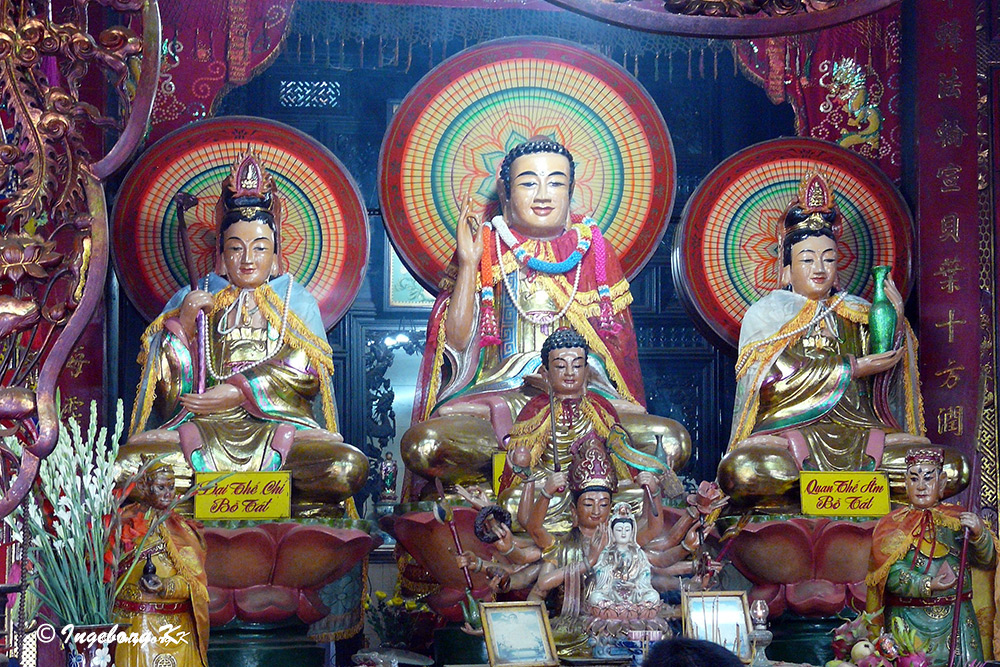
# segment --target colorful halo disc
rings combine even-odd
[[[191,124],[171,133],[149,148],[127,175],[118,196],[113,217],[113,246],[117,276],[128,296],[144,318],[151,320],[159,314],[169,298],[188,282],[179,239],[174,196],[181,190],[197,196],[199,204],[185,214],[198,269],[203,276],[214,266],[214,210],[223,182],[239,152],[253,149],[274,179],[285,208],[281,231],[282,252],[291,274],[317,298],[325,328],[330,329],[344,315],[358,292],[367,267],[370,246],[366,210],[356,183],[336,157],[314,139],[282,123],[249,117],[224,117]]]
[[[724,161],[705,178],[688,201],[675,234],[672,268],[679,295],[694,319],[711,339],[736,348],[743,316],[750,305],[777,286],[777,229],[783,211],[796,195],[799,182],[807,171],[819,171],[827,178],[843,217],[838,266],[840,285],[850,293],[870,299],[872,294],[871,267],[878,265],[893,265],[892,276],[905,298],[911,286],[912,217],[905,202],[891,182],[877,167],[856,153],[827,142],[805,138],[786,138],[764,142],[744,149]]]
[[[404,99],[392,120],[381,147],[379,179],[383,218],[391,240],[411,272],[429,289],[434,291],[454,253],[454,230],[464,199],[472,192],[476,212],[497,210],[496,177],[502,158],[512,147],[535,135],[547,135],[568,147],[576,165],[576,183],[572,206],[573,214],[593,216],[619,255],[627,277],[634,277],[654,252],[664,233],[672,208],[676,184],[675,158],[669,132],[655,103],[635,79],[615,63],[571,43],[553,39],[515,38],[487,42],[454,55],[426,75]]]

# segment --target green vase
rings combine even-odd
[[[482,622],[478,603],[472,595],[471,591],[466,588],[465,595],[465,599],[462,603],[463,617],[464,621],[470,625],[473,629],[480,629],[482,626]]]
[[[891,268],[890,266],[875,266],[872,270],[875,288],[873,300],[869,315],[869,325],[872,353],[879,354],[893,349],[897,322],[897,313],[895,307],[886,296],[884,284]]]

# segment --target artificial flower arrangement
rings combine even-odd
[[[419,599],[404,599],[398,593],[391,598],[385,591],[376,591],[373,597],[366,595],[363,604],[369,620],[383,647],[405,648],[409,646],[417,629],[417,622],[422,612],[430,613],[430,608]]]
[[[826,667],[932,667],[926,652],[922,651],[924,642],[918,635],[915,629],[910,627],[900,617],[893,617],[890,626],[890,632],[874,636],[871,631],[873,619],[882,613],[882,609],[872,613],[865,612],[835,629],[833,645],[835,659],[828,662]]]
[[[123,525],[121,511],[140,476],[158,459],[148,460],[133,476],[123,480],[116,473],[115,464],[124,427],[123,404],[118,400],[114,432],[98,425],[96,401],[91,404],[89,424],[85,432],[75,417],[64,418],[53,452],[41,463],[37,482],[23,504],[6,519],[15,542],[22,542],[22,579],[27,585],[25,594],[40,601],[42,618],[57,627],[112,624],[114,602],[136,559],[122,572],[118,571],[124,556],[142,549],[148,534],[152,534],[176,505],[187,500],[204,486],[194,486],[175,500],[168,511],[136,517]],[[7,438],[4,446],[19,454],[20,446],[14,438]]]

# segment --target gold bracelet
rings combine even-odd
[[[512,542],[511,546],[510,547],[507,551],[501,552],[500,551],[501,555],[507,556],[511,554],[517,546]]]
[[[541,495],[546,498],[551,500],[554,497],[553,494],[548,493],[547,491],[544,487],[541,491]]]

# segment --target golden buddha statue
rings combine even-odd
[[[912,446],[928,445],[921,411],[914,336],[902,314],[903,300],[891,279],[886,277],[885,292],[897,311],[896,348],[872,355],[868,328],[869,302],[839,290],[837,283],[839,212],[824,178],[811,173],[801,181],[798,196],[785,211],[779,232],[780,281],[786,288],[769,293],[748,310],[742,323],[737,366],[737,390],[730,446],[718,469],[719,484],[735,505],[786,509],[797,504],[799,470],[886,470],[894,499],[906,498],[903,480],[905,452]],[[959,492],[968,483],[969,468],[960,452],[950,450],[944,455],[949,495]]]
[[[273,181],[252,153],[239,158],[226,182],[216,209],[218,248],[216,270],[201,280],[199,290],[186,288],[177,293],[143,335],[140,358],[143,368],[128,440],[119,457],[125,470],[136,469],[143,454],[166,455],[165,461],[174,468],[182,490],[189,487],[194,472],[290,470],[294,513],[324,512],[356,493],[366,481],[369,461],[360,450],[344,442],[337,430],[337,416],[332,384],[333,363],[316,300],[286,272],[280,252],[281,207]],[[207,387],[199,392],[194,379],[202,358]],[[158,427],[148,428],[154,409],[162,416]],[[202,327],[197,326],[199,312],[204,312]]]
[[[574,223],[569,212],[574,183],[574,163],[567,148],[545,137],[535,137],[511,150],[502,162],[497,186],[503,215],[483,224],[472,211],[470,198],[465,204],[456,230],[457,244],[455,271],[436,303],[428,327],[428,344],[419,381],[422,391],[414,412],[418,421],[402,436],[401,451],[407,468],[426,478],[440,478],[447,483],[477,483],[487,481],[493,454],[499,451],[519,412],[535,396],[548,391],[539,373],[541,347],[546,337],[561,327],[573,327],[589,344],[587,388],[610,403],[639,447],[652,453],[658,447],[674,470],[683,467],[690,455],[690,436],[679,422],[647,414],[630,309],[631,295],[616,254],[591,218]]]
[[[137,481],[138,502],[126,506],[122,513],[122,538],[123,553],[118,575],[120,588],[113,610],[115,622],[122,625],[122,631],[135,637],[148,636],[162,638],[157,642],[120,642],[117,647],[114,664],[120,667],[157,667],[161,665],[206,666],[209,631],[208,593],[205,566],[206,546],[200,532],[200,524],[186,520],[173,511],[149,534],[155,515],[168,511],[175,497],[174,472],[169,466],[154,463]]]

